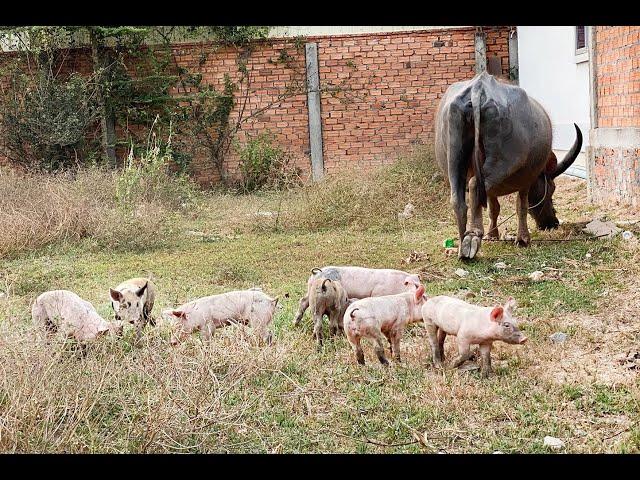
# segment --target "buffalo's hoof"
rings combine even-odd
[[[483,240],[488,241],[497,241],[500,239],[499,234],[499,233],[496,229],[484,236]]]
[[[529,246],[531,242],[529,238],[517,238],[515,241],[515,245],[518,247],[527,247]]]
[[[459,258],[464,259],[473,259],[477,253],[480,247],[482,239],[478,234],[471,232],[466,234],[461,243],[459,253]]]

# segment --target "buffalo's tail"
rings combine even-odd
[[[483,173],[482,172],[482,162],[480,144],[480,118],[482,86],[480,83],[475,83],[471,90],[471,102],[473,110],[474,130],[473,168],[476,179],[475,198],[475,204],[487,208],[487,196]]]

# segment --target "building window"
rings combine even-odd
[[[575,26],[575,59],[576,63],[580,63],[584,62],[588,60],[587,38],[589,30],[587,26]]]
[[[581,53],[586,50],[586,26],[575,26],[576,36],[576,54]]]

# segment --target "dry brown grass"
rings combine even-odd
[[[462,280],[452,272],[462,265],[442,253],[442,239],[455,234],[455,226],[441,181],[429,187],[429,173],[417,174],[410,161],[383,172],[404,172],[393,181],[371,174],[361,182],[389,199],[380,199],[366,191],[349,190],[348,176],[335,178],[308,191],[241,196],[212,194],[171,228],[175,242],[151,251],[97,249],[71,245],[53,252],[33,253],[4,262],[0,280],[6,295],[0,294],[0,452],[372,452],[550,452],[542,443],[545,435],[557,436],[567,443],[562,452],[637,452],[640,447],[640,387],[637,372],[615,362],[617,355],[638,344],[638,246],[616,240],[535,243],[530,249],[517,249],[506,243],[485,243],[479,260],[464,266],[471,274]],[[290,324],[311,267],[336,262],[427,271],[428,294],[453,294],[463,287],[475,292],[474,302],[488,304],[513,294],[520,304],[518,315],[530,340],[525,347],[497,344],[493,353],[495,376],[483,380],[476,371],[437,371],[431,365],[422,326],[409,327],[401,343],[403,362],[385,370],[376,361],[371,348],[364,348],[368,366],[358,367],[344,337],[328,341],[322,351],[316,351],[308,314],[298,329]],[[133,346],[131,328],[122,340],[105,339],[93,345],[84,359],[59,340],[48,346],[33,338],[28,306],[38,293],[51,288],[69,288],[93,303],[102,315],[111,316],[107,290],[127,277],[152,273],[158,286],[157,312],[200,296],[257,285],[282,298],[282,309],[274,318],[275,345],[261,349],[232,327],[221,329],[207,346],[195,335],[178,348],[170,348],[165,327],[146,329],[142,346]],[[577,225],[606,210],[585,205],[585,192],[582,184],[559,182],[557,204],[564,228],[543,234],[532,229],[535,238],[553,239],[579,235]],[[537,283],[513,280],[544,266],[561,270],[564,276]],[[409,200],[416,206],[416,216],[402,225],[395,216]],[[281,201],[282,222],[275,232],[273,216],[254,215],[259,211],[277,211]],[[551,343],[548,336],[559,329],[570,337],[561,345]],[[346,189],[352,197],[329,208],[334,193]],[[325,231],[316,221],[333,211],[336,216]],[[372,202],[381,210],[371,210],[371,225],[360,212]],[[403,261],[413,250],[426,253],[408,266]],[[510,265],[505,271],[492,269],[502,259]],[[454,355],[454,342],[447,339],[447,357]],[[203,231],[205,238],[185,234],[186,230]],[[314,214],[304,215],[304,200]],[[504,202],[505,217],[514,207]]]
[[[90,238],[97,246],[105,248],[138,248],[151,246],[162,240],[164,233],[163,228],[175,203],[174,198],[154,198],[149,201],[142,200],[131,208],[121,208],[116,199],[115,192],[118,172],[91,168],[72,173],[51,174],[19,173],[9,170],[0,170],[0,257],[12,257],[18,254],[31,251],[47,245],[75,243]]]
[[[308,186],[295,194],[288,203],[289,214],[282,222],[289,227],[310,231],[317,231],[346,226],[362,229],[375,229],[398,225],[397,213],[402,212],[407,203],[412,203],[418,216],[425,218],[434,218],[440,216],[444,208],[448,205],[445,199],[447,193],[442,187],[441,174],[436,167],[431,149],[424,147],[417,147],[412,153],[390,165],[367,171],[347,171],[331,177],[317,185]]]

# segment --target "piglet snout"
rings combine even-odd
[[[522,337],[519,342],[519,344],[523,344],[527,342],[528,338],[526,337]]]

